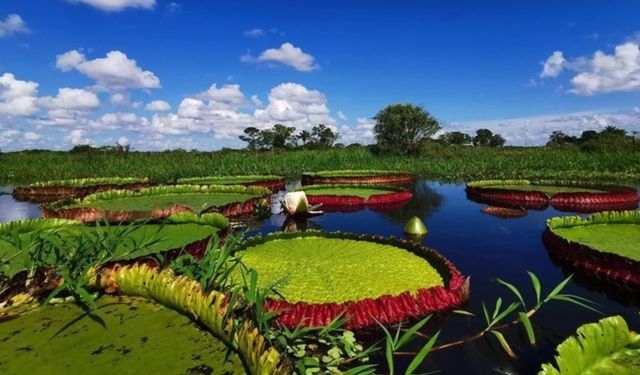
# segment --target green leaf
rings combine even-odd
[[[441,331],[437,331],[428,341],[418,353],[410,363],[406,371],[405,370],[405,375],[409,375],[413,374],[416,369],[422,364],[432,348],[436,341]]]
[[[422,328],[428,321],[431,317],[431,315],[429,315],[414,325],[404,333],[396,343],[395,347],[395,351],[399,349],[405,344],[414,336],[416,332]]]
[[[465,310],[457,309],[455,309],[451,311],[457,314],[471,316],[475,316],[477,315],[473,313]]]
[[[548,302],[550,300],[562,291],[566,285],[571,279],[572,275],[565,279],[554,288],[545,299],[544,302]]]
[[[512,284],[503,280],[498,278],[496,281],[500,284],[508,288],[518,299],[521,303],[524,309],[525,308],[526,310],[526,306],[522,295],[518,289]]]
[[[367,365],[363,365],[351,368],[348,370],[341,373],[344,375],[371,375],[375,374],[375,367],[377,367],[373,364],[365,364]]]
[[[555,300],[557,300],[571,303],[582,307],[600,314],[602,314],[600,311],[586,304],[579,300],[580,299],[584,299],[580,297],[568,294],[557,294],[550,299]]]
[[[531,280],[536,296],[536,305],[540,304],[541,296],[541,286],[540,282],[538,278],[533,272],[529,271],[527,271],[528,274]]]
[[[536,341],[535,334],[530,320],[528,315],[523,312],[518,313],[518,318],[524,327],[530,344],[535,345]]]
[[[493,334],[498,340],[500,344],[504,350],[510,357],[515,358],[515,354],[508,343],[504,336],[500,332],[493,330],[488,331]]]
[[[386,341],[386,345],[385,354],[388,366],[389,371],[389,375],[393,375],[394,373],[394,359],[393,354],[394,350],[393,345],[392,338],[388,336]]]
[[[618,315],[601,319],[598,323],[588,323],[578,328],[577,334],[563,341],[557,348],[558,353],[555,358],[556,365],[549,363],[543,364],[539,375],[573,375],[586,374],[597,375],[602,374],[631,375],[640,373],[640,335],[630,331],[624,319]]]

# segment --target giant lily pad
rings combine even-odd
[[[160,186],[143,189],[138,192],[120,190],[94,194],[68,204],[60,203],[42,208],[43,216],[47,218],[63,218],[87,221],[107,220],[117,222],[129,221],[145,218],[161,219],[178,212],[207,212],[218,211],[229,217],[252,213],[260,205],[268,202],[271,190],[261,187],[252,186],[248,187],[234,185],[230,186],[214,185],[205,186],[191,185],[176,185],[174,186]]]
[[[638,205],[638,195],[636,189],[624,186],[606,185],[560,181],[497,180],[496,180],[473,181],[467,184],[466,192],[469,199],[491,205],[516,208],[545,209],[549,204],[558,210],[582,212],[594,212],[606,210],[624,210],[635,209]]]
[[[437,253],[412,242],[349,234],[308,231],[292,233],[276,233],[248,240],[239,249],[244,264],[257,271],[259,287],[274,287],[283,298],[269,301],[267,310],[284,311],[278,318],[279,322],[288,326],[304,325],[311,326],[327,324],[342,313],[351,318],[347,326],[353,328],[359,328],[375,324],[375,320],[385,323],[392,323],[453,307],[461,303],[467,298],[467,286],[462,276],[452,264]]]
[[[116,235],[125,235],[114,252],[114,261],[125,261],[153,254],[165,253],[173,249],[176,253],[185,248],[190,252],[197,254],[203,250],[209,237],[228,226],[228,222],[224,216],[213,213],[200,216],[190,213],[182,213],[171,216],[163,223],[144,223],[131,228],[124,226],[88,226],[79,221],[56,219],[34,219],[0,224],[0,273],[7,277],[12,277],[21,271],[28,269],[30,264],[28,251],[31,245],[41,231],[48,232],[56,231],[60,235],[72,238],[80,233],[92,236],[97,230],[106,231]],[[134,244],[140,244],[151,239],[160,240],[145,248],[132,251]],[[16,240],[22,242],[21,246]]]
[[[150,186],[151,182],[147,178],[121,177],[102,177],[98,178],[92,178],[61,180],[55,180],[44,182],[38,182],[27,185],[15,187],[13,195],[16,199],[42,203],[43,202],[50,202],[62,199],[77,198],[81,198],[94,193],[115,190],[138,190]]]
[[[69,303],[39,307],[0,323],[0,335],[3,339],[0,355],[0,366],[3,374],[113,374],[123,373],[194,374],[211,373],[244,374],[245,370],[239,357],[233,352],[228,355],[228,347],[207,332],[200,329],[186,317],[161,305],[136,298],[122,298],[103,296],[97,301],[99,308],[90,316],[77,305]]]
[[[385,184],[396,184],[403,185],[410,184],[412,180],[412,175],[406,172],[396,171],[372,170],[341,170],[337,171],[331,171],[313,172],[302,173],[302,185],[325,184],[372,184],[376,185]]]
[[[636,287],[640,286],[640,223],[640,211],[624,211],[622,212],[606,212],[593,214],[585,219],[578,216],[558,217],[547,220],[547,227],[543,238],[548,249],[557,257],[573,265],[604,277]]]
[[[271,175],[247,175],[243,176],[215,176],[203,177],[181,178],[176,181],[178,184],[199,185],[231,185],[258,186],[266,187],[274,191],[283,190],[285,187],[285,178],[281,176]]]
[[[404,189],[391,186],[363,185],[306,185],[297,190],[304,191],[310,204],[316,205],[321,203],[324,210],[339,210],[347,206],[369,206],[374,209],[382,209],[399,207],[407,203],[412,198],[412,194]]]

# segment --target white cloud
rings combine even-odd
[[[69,2],[76,3],[83,3],[100,9],[108,12],[115,11],[119,11],[123,10],[127,8],[141,8],[150,9],[154,7],[157,2],[154,0],[68,0]]]
[[[41,135],[37,133],[29,131],[29,132],[24,133],[23,138],[26,142],[34,142],[40,139],[41,137]]]
[[[88,127],[103,130],[119,130],[124,129],[141,131],[149,126],[149,120],[145,117],[140,117],[133,113],[123,113],[119,112],[117,113],[107,113],[96,119],[88,121]]]
[[[275,48],[264,50],[257,58],[248,54],[241,57],[241,61],[249,63],[257,62],[274,63],[278,63],[293,67],[294,68],[299,71],[307,72],[315,70],[319,68],[315,61],[315,58],[311,55],[303,52],[301,48],[296,47],[292,44],[287,42],[282,44],[279,48]]]
[[[10,130],[5,130],[1,132],[0,133],[0,146],[5,146],[11,144],[15,142],[17,138],[21,133],[20,131],[13,129],[8,129]]]
[[[555,51],[545,62],[543,66],[543,70],[540,74],[541,78],[553,77],[557,77],[561,72],[563,70],[564,66],[563,66],[566,61],[561,51]]]
[[[246,30],[243,34],[244,34],[244,36],[252,38],[258,38],[266,36],[266,32],[263,29],[259,28],[253,28],[255,29]]]
[[[64,139],[69,142],[73,145],[84,145],[92,143],[92,140],[86,137],[85,138],[86,132],[86,131],[82,129],[75,129],[71,131],[70,131],[68,135]]]
[[[168,102],[161,100],[154,100],[156,101],[149,102],[145,107],[146,110],[151,111],[159,112],[164,111],[168,111],[172,108]]]
[[[24,21],[19,15],[15,14],[9,14],[4,20],[0,20],[0,37],[7,37],[15,34],[22,33],[28,33],[29,29]]]
[[[110,101],[112,104],[121,105],[127,104],[129,101],[129,97],[127,94],[123,93],[115,93],[110,96]]]
[[[243,93],[242,93],[238,84],[226,84],[219,88],[218,88],[215,82],[208,90],[196,96],[197,98],[209,100],[211,103],[215,103],[221,108],[237,108],[246,103],[246,99]]]
[[[618,112],[584,112],[550,115],[544,115],[521,118],[512,118],[499,120],[477,121],[461,123],[453,123],[445,127],[444,132],[459,130],[473,135],[478,128],[486,128],[503,136],[509,145],[541,145],[546,143],[549,135],[554,131],[562,131],[566,134],[579,136],[584,130],[600,130],[609,125],[629,130],[640,130],[640,113],[633,110]]]
[[[627,42],[615,47],[615,54],[609,55],[602,51],[596,51],[592,58],[581,57],[571,60],[565,60],[562,53],[558,51],[554,52],[545,63],[540,78],[555,77],[564,69],[572,70],[577,73],[570,80],[573,87],[569,92],[580,95],[591,95],[600,93],[640,91],[640,47],[638,42]]]
[[[355,127],[344,125],[339,129],[340,135],[339,142],[346,144],[356,143],[363,144],[369,144],[374,143],[375,139],[373,129],[375,125],[371,120],[367,118],[362,117],[357,119],[357,122]]]
[[[262,102],[257,95],[252,95],[251,98],[252,103],[256,106],[262,106],[263,104]]]
[[[0,78],[0,113],[18,116],[31,116],[39,110],[36,104],[38,88],[39,84],[31,81],[24,81],[16,79],[14,75],[10,73],[4,73]]]
[[[97,89],[106,91],[115,92],[123,91],[129,89],[154,89],[160,87],[160,80],[150,71],[144,71],[138,66],[136,61],[127,57],[127,55],[119,51],[111,51],[103,58],[97,58],[93,60],[87,60],[84,54],[76,50],[72,50],[57,56],[56,66],[63,71],[69,71],[74,69],[96,81]]]
[[[61,88],[55,97],[47,96],[39,98],[37,102],[39,105],[45,108],[54,109],[78,110],[83,111],[94,109],[100,105],[100,101],[95,93],[83,89]]]
[[[124,136],[122,136],[118,138],[117,143],[118,144],[122,146],[125,146],[130,144],[130,140],[126,137]]]
[[[344,121],[345,120],[347,120],[347,116],[341,111],[338,111],[338,118]]]

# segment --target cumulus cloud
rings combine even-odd
[[[302,51],[302,49],[288,42],[282,44],[279,48],[273,48],[265,50],[257,57],[248,54],[241,57],[241,61],[248,63],[258,63],[262,62],[267,63],[277,63],[290,66],[299,71],[307,72],[315,70],[319,68],[313,56]]]
[[[375,124],[371,120],[367,118],[362,117],[357,119],[356,125],[352,127],[344,125],[340,128],[340,137],[339,142],[347,144],[355,143],[364,144],[370,144],[375,142],[375,136],[373,132]]]
[[[92,140],[86,137],[86,131],[82,129],[72,129],[64,139],[73,145],[84,145],[92,143]]]
[[[97,8],[108,12],[119,11],[123,10],[127,8],[140,8],[151,9],[155,6],[156,2],[155,0],[66,0],[72,3],[83,3]]]
[[[72,50],[57,56],[56,67],[63,71],[77,70],[79,72],[96,81],[96,89],[112,92],[123,91],[129,89],[154,89],[160,87],[160,81],[158,77],[150,71],[144,71],[138,66],[136,60],[130,59],[125,54],[120,51],[111,51],[103,58],[97,58],[93,60],[87,60],[85,55],[77,50]]]
[[[37,133],[29,131],[23,134],[23,139],[27,142],[34,142],[40,139],[41,139],[41,135]]]
[[[117,144],[122,146],[126,146],[130,144],[130,140],[126,137],[124,136],[122,136],[117,139]]]
[[[4,73],[0,78],[0,113],[18,116],[31,116],[39,110],[36,104],[38,88],[39,84],[35,82],[18,80],[12,73]]]
[[[344,121],[345,120],[347,120],[347,116],[341,111],[338,111],[338,118]]]
[[[608,54],[602,51],[596,51],[592,57],[580,57],[567,61],[559,50],[555,52],[545,62],[540,78],[557,77],[562,70],[570,70],[576,73],[570,80],[572,87],[569,92],[580,95],[591,95],[600,93],[640,91],[640,44],[632,41],[616,46],[613,54]]]
[[[94,129],[105,130],[123,130],[123,129],[140,131],[145,129],[149,126],[149,121],[146,117],[142,117],[132,113],[124,113],[118,112],[116,113],[107,113],[96,119],[87,122],[87,126]]]
[[[100,101],[98,97],[95,93],[82,89],[64,88],[60,88],[56,97],[48,96],[42,97],[37,100],[37,103],[42,107],[52,109],[60,109],[85,111],[97,108],[100,104]]]
[[[564,67],[566,60],[563,55],[562,51],[555,51],[545,62],[543,65],[543,70],[540,74],[540,78],[556,77],[560,74]]]
[[[28,33],[29,29],[23,19],[19,15],[15,14],[9,14],[4,20],[0,20],[0,37],[6,37],[21,33]]]
[[[554,131],[562,131],[566,134],[579,136],[584,130],[601,130],[607,126],[613,126],[625,129],[629,131],[640,131],[640,112],[633,110],[617,112],[582,112],[552,115],[546,115],[518,118],[512,118],[499,120],[479,121],[460,123],[453,123],[446,126],[444,131],[459,130],[473,135],[478,128],[486,128],[503,136],[509,145],[541,145],[546,143],[549,135]]]
[[[157,112],[168,111],[172,108],[168,102],[161,100],[156,100],[148,103],[145,107],[145,110]]]

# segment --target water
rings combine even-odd
[[[480,331],[482,327],[482,301],[492,306],[499,296],[510,302],[514,300],[507,289],[494,282],[496,277],[512,282],[525,292],[525,300],[533,301],[534,296],[526,271],[532,271],[541,279],[544,294],[575,271],[554,262],[542,243],[541,237],[547,217],[572,214],[550,208],[543,211],[529,211],[527,216],[515,219],[502,219],[482,213],[480,209],[486,206],[468,200],[464,192],[464,185],[439,183],[422,180],[410,187],[415,196],[409,204],[401,208],[383,212],[364,210],[347,213],[328,213],[298,224],[314,229],[403,237],[403,225],[414,215],[420,217],[428,227],[429,233],[423,240],[424,245],[435,249],[454,263],[463,274],[471,276],[471,297],[463,309],[481,314],[477,317],[469,317],[451,313],[438,314],[423,331],[429,335],[441,328],[439,343],[449,342]],[[551,360],[555,346],[582,324],[600,319],[604,315],[561,302],[552,302],[533,317],[538,343],[532,347],[519,327],[503,331],[517,354],[517,359],[509,359],[492,337],[482,338],[455,348],[431,354],[420,369],[425,372],[439,370],[447,374],[536,374],[541,363]],[[620,288],[577,272],[564,291],[592,300],[605,316],[621,314],[633,329],[640,331],[638,292],[634,296]],[[39,216],[39,209],[33,204],[16,202],[8,195],[0,195],[0,222]],[[252,233],[279,231],[285,222],[285,216],[274,213],[268,220],[252,224]],[[424,343],[424,339],[418,339],[403,350],[418,351]],[[409,363],[410,357],[400,357],[397,362],[400,370]],[[385,369],[384,358],[373,358]],[[274,212],[277,212],[278,197],[274,197]],[[375,334],[367,334],[368,340],[375,340]],[[297,182],[292,182],[288,188],[294,187]]]

